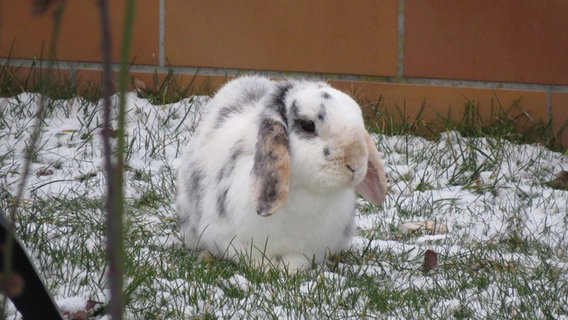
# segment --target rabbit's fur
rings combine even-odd
[[[206,105],[204,114],[183,155],[178,174],[177,206],[183,238],[188,248],[208,252],[216,256],[235,260],[244,257],[262,265],[271,264],[294,271],[310,268],[313,263],[322,263],[326,256],[348,248],[354,229],[355,191],[374,203],[382,203],[386,193],[386,182],[383,165],[375,145],[365,129],[360,108],[352,98],[322,82],[296,80],[272,81],[263,77],[239,77],[227,83]]]

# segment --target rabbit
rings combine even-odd
[[[387,188],[383,164],[376,146],[365,128],[360,107],[351,97],[321,81],[294,79],[276,81],[260,76],[243,76],[227,82],[206,104],[201,120],[182,155],[178,171],[176,204],[184,243],[190,249],[207,255],[237,261],[244,258],[261,266],[274,266],[293,272],[310,269],[316,264],[322,264],[328,256],[349,248],[355,229],[354,220],[356,192],[369,201],[378,204],[384,201]]]

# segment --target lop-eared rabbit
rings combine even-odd
[[[273,81],[263,77],[247,76],[226,83],[206,105],[203,116],[182,157],[178,174],[176,203],[185,244],[190,249],[237,261],[243,257],[261,266],[273,265],[293,272],[310,268],[313,263],[322,263],[327,256],[348,248],[355,229],[354,222],[356,192],[372,203],[379,204],[384,201],[386,193],[386,181],[383,164],[375,145],[365,128],[360,107],[351,97],[322,81],[292,80]]]

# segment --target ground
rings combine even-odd
[[[301,319],[324,318],[373,318],[390,319],[427,318],[568,318],[568,191],[550,188],[557,173],[568,170],[568,156],[551,151],[539,145],[519,145],[495,138],[467,138],[450,130],[434,141],[409,135],[391,136],[378,134],[372,135],[384,159],[389,185],[387,200],[379,208],[360,199],[356,213],[357,233],[351,249],[308,272],[290,275],[277,270],[264,270],[220,260],[199,261],[195,255],[187,252],[181,242],[174,208],[175,174],[181,152],[197,123],[205,97],[193,97],[170,105],[153,105],[131,93],[127,103],[126,198],[125,232],[126,250],[126,319],[241,318],[276,318]],[[106,273],[104,193],[105,189],[100,134],[102,106],[82,99],[54,100],[44,98],[47,111],[40,141],[32,156],[32,169],[23,199],[19,199],[16,232],[27,248],[56,300],[63,304],[82,299],[98,302],[89,313],[92,318],[104,318],[104,307],[109,301]],[[14,202],[36,109],[42,99],[38,94],[24,93],[12,98],[0,98],[0,207],[6,208]],[[424,269],[424,255],[428,249],[436,254],[436,263]],[[12,307],[7,307],[7,318],[17,318]]]

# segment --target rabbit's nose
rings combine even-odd
[[[367,152],[366,145],[362,141],[358,140],[354,142],[345,147],[344,152],[344,163],[347,168],[352,172],[356,171],[366,164],[367,156]]]

